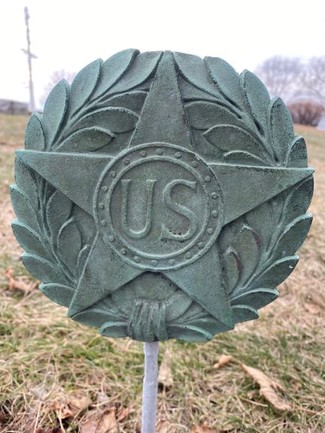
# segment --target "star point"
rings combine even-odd
[[[216,246],[211,247],[194,261],[177,269],[154,269],[155,263],[152,268],[143,268],[135,263],[131,264],[111,249],[107,242],[105,242],[98,231],[69,310],[69,316],[72,317],[108,296],[144,272],[161,272],[213,316],[230,329],[234,326],[231,310],[221,280],[222,272]],[[207,163],[220,185],[223,197],[224,213],[223,225],[227,224],[311,175],[314,170],[299,168],[282,168],[249,166],[220,163]],[[33,151],[18,151],[17,156],[46,180],[59,190],[90,215],[95,216],[94,199],[104,173],[109,172],[110,165],[114,166],[114,157],[105,154],[45,152]],[[125,165],[128,160],[123,156]],[[159,175],[164,176],[163,172]]]

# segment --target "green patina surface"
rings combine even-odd
[[[271,100],[263,84],[249,71],[238,75],[229,64],[218,58],[204,58],[178,53],[125,50],[103,62],[99,59],[81,70],[70,87],[63,80],[54,88],[47,101],[42,115],[32,114],[27,128],[25,149],[16,154],[16,184],[10,189],[17,218],[13,223],[14,233],[25,251],[22,258],[27,269],[42,282],[40,289],[53,301],[67,307],[69,316],[86,325],[98,327],[102,335],[131,338],[146,342],[173,338],[189,341],[210,340],[215,334],[232,329],[236,323],[257,318],[257,310],[277,298],[276,286],[292,272],[299,258],[295,254],[307,235],[312,220],[307,211],[313,191],[312,170],[307,167],[306,147],[303,138],[294,135],[290,114],[280,99]]]

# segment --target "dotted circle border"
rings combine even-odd
[[[98,185],[95,202],[95,211],[97,226],[104,240],[108,243],[112,250],[118,254],[122,260],[127,262],[133,266],[146,270],[157,271],[180,268],[189,265],[204,255],[214,243],[221,230],[223,223],[223,199],[221,187],[214,173],[208,165],[193,152],[180,147],[164,143],[152,143],[134,147],[121,154],[103,173]],[[167,255],[148,254],[128,245],[115,229],[110,218],[109,201],[115,187],[122,176],[132,168],[148,160],[153,161],[165,161],[180,165],[194,175],[199,181],[205,192],[207,199],[208,214],[198,236],[184,248]]]

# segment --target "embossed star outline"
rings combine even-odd
[[[161,59],[138,123],[128,148],[116,157],[98,153],[68,153],[25,150],[16,152],[19,158],[86,212],[93,217],[97,225],[97,233],[68,313],[72,317],[88,308],[145,272],[160,272],[229,329],[234,327],[232,313],[222,281],[222,268],[219,257],[217,243],[218,235],[224,226],[309,176],[313,170],[304,168],[260,167],[205,161],[194,151],[190,128],[187,122],[177,79],[177,74],[171,54],[166,52]],[[197,193],[199,198],[195,217],[188,206],[178,204],[177,213],[188,222],[192,223],[193,233],[168,235],[175,246],[178,241],[185,247],[175,248],[170,254],[166,246],[163,254],[159,254],[158,239],[151,235],[152,251],[146,251],[144,246],[139,251],[135,248],[139,238],[144,238],[150,231],[150,227],[144,227],[141,231],[131,230],[121,211],[116,214],[111,210],[126,203],[132,177],[145,183],[146,199],[142,205],[146,210],[148,222],[154,204],[149,201],[154,195],[156,178],[165,177],[164,192],[165,203],[171,203],[172,197],[179,186],[189,193]],[[198,208],[202,206],[202,221],[198,222]],[[132,238],[129,244],[122,228]],[[177,177],[173,178],[173,170],[177,172]]]

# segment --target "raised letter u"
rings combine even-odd
[[[128,222],[128,211],[129,191],[130,187],[131,179],[124,179],[120,182],[122,182],[122,226],[124,231],[127,236],[133,239],[139,239],[143,238],[150,232],[152,225],[152,207],[153,201],[154,187],[156,180],[146,179],[146,191],[147,193],[146,208],[145,222],[143,228],[139,230],[134,230],[129,227]]]

